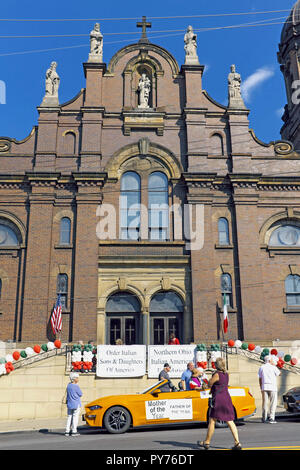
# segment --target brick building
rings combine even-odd
[[[107,65],[91,56],[83,66],[87,86],[68,102],[59,105],[58,98],[45,100],[38,108],[39,120],[28,137],[21,141],[4,137],[0,138],[0,340],[42,341],[51,336],[50,315],[59,292],[63,303],[63,329],[61,337],[64,341],[93,340],[99,343],[114,343],[119,336],[127,343],[164,344],[172,331],[185,343],[222,339],[222,304],[225,296],[229,312],[229,337],[249,340],[298,339],[300,326],[300,242],[299,153],[295,150],[300,148],[299,112],[290,92],[292,81],[299,79],[299,52],[295,45],[300,34],[300,2],[298,0],[283,31],[278,58],[286,81],[288,100],[280,142],[262,143],[249,128],[248,111],[240,97],[229,94],[228,107],[215,102],[202,87],[203,66],[189,58],[181,68],[171,53],[147,40],[145,20],[141,40],[118,51]],[[140,91],[141,79],[148,82],[148,96]],[[238,83],[239,77],[232,67],[233,79]]]

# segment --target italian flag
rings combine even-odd
[[[224,293],[223,298],[223,323],[224,333],[227,333],[228,327],[228,313],[226,300],[226,296]]]

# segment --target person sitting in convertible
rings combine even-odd
[[[208,383],[208,379],[202,368],[194,368],[192,371],[192,375],[189,384],[190,390],[195,390],[200,391],[209,388]]]

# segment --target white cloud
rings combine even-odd
[[[273,68],[266,66],[258,69],[245,80],[242,84],[241,89],[244,100],[249,102],[254,91],[264,82],[273,76],[275,72],[274,72]]]

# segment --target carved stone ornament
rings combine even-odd
[[[127,284],[127,279],[124,277],[120,277],[117,282],[118,284],[119,291],[120,290],[126,290]]]
[[[1,152],[6,152],[10,151],[11,146],[11,142],[7,140],[1,139],[0,140],[0,152],[3,153]]]
[[[139,151],[141,155],[147,155],[149,152],[149,146],[150,142],[148,138],[141,138],[138,143],[139,147]]]
[[[292,143],[283,141],[279,141],[275,143],[274,148],[276,154],[283,155],[288,155],[294,151],[294,148]]]

